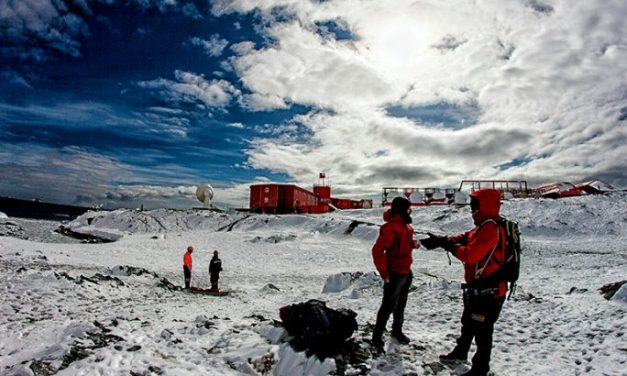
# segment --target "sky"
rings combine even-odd
[[[382,187],[457,187],[462,179],[524,179],[532,186],[559,181],[580,182],[598,178],[620,188],[627,186],[627,68],[627,2],[620,0],[592,1],[528,0],[426,1],[296,0],[0,0],[0,195],[86,206],[125,207],[196,207],[196,185],[207,182],[215,188],[215,204],[247,207],[250,184],[266,182],[295,183],[309,189],[325,171],[336,197],[380,198]]]

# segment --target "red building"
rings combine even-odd
[[[338,209],[368,209],[372,208],[372,200],[355,200],[349,199],[331,198],[331,202],[334,207]]]
[[[250,210],[254,212],[278,214],[297,213],[326,213],[335,209],[349,209],[372,208],[372,200],[364,200],[336,199],[331,197],[331,189],[329,186],[319,185],[315,185],[312,192],[292,184],[260,184],[251,186],[250,201]]]
[[[582,195],[583,191],[570,182],[559,182],[542,186],[535,189],[535,193],[537,197],[552,198],[562,198],[569,197],[578,196]]]

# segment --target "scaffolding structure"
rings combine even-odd
[[[456,189],[452,188],[428,188],[406,187],[402,188],[396,187],[384,187],[382,195],[382,206],[387,206],[391,205],[392,200],[396,197],[402,196],[406,198],[410,201],[412,206],[420,206],[444,204],[449,204],[453,202],[455,197]]]
[[[527,197],[531,192],[528,187],[528,184],[526,180],[462,180],[458,191],[468,191],[472,192],[479,189],[486,188],[498,189],[502,194],[509,193],[514,197]]]

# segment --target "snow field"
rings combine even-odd
[[[360,343],[369,336],[381,298],[380,283],[369,274],[374,270],[370,253],[381,219],[382,209],[339,212],[320,216],[269,216],[187,211],[126,211],[91,213],[69,224],[74,230],[124,234],[117,242],[101,244],[49,243],[34,241],[40,233],[23,224],[27,240],[0,236],[0,331],[0,375],[152,375],[195,375],[325,374],[336,366],[332,360],[321,362],[292,351],[280,341],[281,331],[273,326],[281,306],[321,298],[332,308],[346,307],[355,310],[360,327],[353,337]],[[607,302],[597,290],[605,284],[627,279],[626,196],[594,198],[584,197],[559,201],[517,200],[504,203],[503,213],[520,223],[524,238],[523,270],[516,295],[506,303],[496,327],[492,366],[497,375],[625,375],[627,356],[627,304],[619,298]],[[454,259],[450,266],[444,251],[415,251],[413,288],[406,311],[405,330],[413,343],[403,347],[386,338],[387,355],[366,361],[369,375],[450,375],[469,368],[464,364],[453,370],[435,365],[437,355],[451,350],[460,329],[462,265]],[[224,268],[219,284],[232,293],[225,297],[212,297],[164,288],[162,278],[182,286],[182,257],[187,244],[195,245],[192,285],[209,286],[207,269],[213,249],[219,249]],[[414,210],[414,226],[418,232],[455,233],[472,227],[467,208],[433,207]],[[146,269],[147,273],[126,275],[124,265]],[[346,374],[360,374],[360,369],[349,367]],[[351,280],[339,273],[362,274]]]

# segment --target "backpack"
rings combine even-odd
[[[325,302],[313,299],[303,303],[299,303],[281,307],[278,312],[288,334],[294,338],[289,343],[298,351],[307,350],[308,353],[317,355],[321,358],[331,356],[339,352],[347,339],[349,339],[357,328],[356,313],[349,309],[334,309],[327,307]]]
[[[505,234],[505,240],[506,244],[505,249],[505,255],[504,260],[496,274],[500,280],[508,282],[510,291],[508,295],[508,301],[516,288],[516,283],[520,275],[521,255],[521,246],[519,226],[517,222],[504,218],[500,221],[500,225],[503,229]]]
[[[521,253],[520,231],[518,223],[504,218],[502,222],[502,225],[505,231],[506,243],[506,252],[504,264],[501,267],[501,272],[504,280],[513,284],[517,282],[520,273]]]
[[[504,218],[499,221],[489,219],[483,223],[491,222],[503,228],[505,235],[505,253],[504,260],[497,271],[488,277],[484,279],[484,283],[489,282],[504,281],[509,283],[509,291],[508,300],[516,289],[516,283],[519,277],[521,260],[521,250],[520,233],[518,223]],[[496,247],[489,256],[483,268],[478,269],[479,276],[492,257],[493,253]]]

